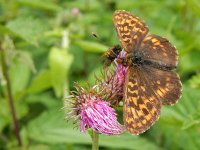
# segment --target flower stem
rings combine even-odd
[[[93,131],[92,138],[92,150],[99,150],[99,134],[97,132]]]
[[[11,112],[13,122],[15,130],[15,133],[18,144],[18,146],[22,146],[22,144],[19,132],[20,132],[19,128],[19,124],[17,120],[15,107],[14,105],[14,101],[12,93],[11,85],[9,76],[8,72],[8,68],[6,64],[5,57],[5,50],[3,50],[2,51],[1,46],[0,44],[0,49],[1,59],[2,71],[6,81],[6,86],[7,96],[9,104],[9,105]]]

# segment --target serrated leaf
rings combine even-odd
[[[185,130],[181,130],[183,129],[173,126],[168,125],[170,124],[163,124],[159,126],[159,129],[161,129],[156,131],[162,133],[162,138],[167,139],[163,141],[166,148],[167,149],[172,149],[170,148],[176,149],[189,150],[187,149],[195,150],[199,150],[200,144],[199,137],[199,133],[197,128],[192,128]],[[177,140],[178,138],[178,142]]]
[[[38,45],[38,40],[42,35],[47,28],[47,24],[46,24],[39,20],[38,19],[29,17],[30,18],[21,17],[19,17],[7,23],[6,27],[11,31],[20,37],[27,42],[34,45]]]
[[[172,107],[170,106],[163,106],[161,116],[159,122],[159,129],[163,130],[161,131],[155,131],[157,132],[161,132],[163,136],[167,139],[169,139],[165,141],[167,145],[168,144],[170,143],[170,149],[172,146],[175,150],[176,149],[180,148],[185,150],[190,149],[198,150],[199,146],[200,148],[200,143],[198,139],[199,133],[199,121],[198,123],[199,117],[199,110],[200,104],[199,100],[200,98],[200,94],[198,90],[193,89],[186,86],[183,86],[183,93],[182,97],[176,105]],[[175,141],[179,138],[179,142]],[[166,148],[169,149],[169,146]]]
[[[172,120],[177,123],[173,124],[173,125],[181,127],[183,127],[183,125],[187,118],[190,120],[190,117],[198,112],[199,112],[199,108],[200,104],[199,100],[200,98],[200,94],[198,90],[194,89],[184,86],[183,87],[183,94],[181,98],[178,103],[174,106],[173,107],[169,106],[164,106],[162,109],[162,115],[161,120],[169,123],[171,124],[172,123],[168,120]]]
[[[182,128],[184,130],[191,127],[195,125],[199,125],[200,123],[200,110],[198,110],[198,111],[188,117],[187,118],[184,122]]]
[[[81,47],[84,51],[96,53],[101,53],[105,52],[108,48],[108,47],[102,44],[96,42],[86,41],[76,41],[76,44]]]
[[[71,64],[73,60],[73,55],[69,54],[66,50],[62,49],[60,49],[55,47],[53,48],[52,48],[49,54],[49,59],[48,61],[50,69],[51,84],[52,84],[54,91],[57,97],[60,97],[62,93],[64,84],[66,84],[66,81],[67,75],[69,71]]]
[[[63,120],[64,116],[62,112],[57,110],[53,110],[51,111],[45,112],[40,116],[34,120],[31,121],[28,126],[28,133],[30,138],[36,141],[44,143],[56,144],[63,143],[84,144],[91,144],[91,140],[90,136],[86,133],[82,133],[76,129],[73,129],[72,125],[68,123],[68,124]],[[102,146],[112,148],[126,149],[135,150],[147,150],[152,149],[156,150],[160,148],[151,142],[145,139],[138,136],[133,136],[129,134],[122,134],[124,135],[116,136],[106,136],[100,135],[100,146]]]

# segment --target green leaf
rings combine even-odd
[[[27,92],[31,94],[41,92],[51,87],[51,83],[50,80],[51,82],[50,71],[48,70],[42,70],[33,80],[30,86],[31,87],[29,87]]]
[[[59,11],[63,9],[58,5],[57,4],[47,0],[39,1],[41,0],[33,0],[35,1],[29,0],[17,0],[19,4],[24,5],[35,8],[39,8],[40,9],[54,11]]]
[[[35,119],[30,122],[27,129],[28,129],[28,133],[30,138],[36,141],[44,143],[56,144],[63,143],[84,144],[91,144],[91,140],[90,136],[86,133],[81,133],[78,129],[74,129],[72,125],[68,123],[68,124],[63,120],[64,116],[62,112],[57,110],[53,110],[45,112],[42,115]],[[100,146],[101,146],[112,148],[127,149],[134,150],[132,149],[141,150],[147,150],[152,149],[156,150],[161,149],[151,142],[145,139],[138,136],[133,136],[129,134],[122,134],[124,135],[116,136],[106,136],[100,135]]]
[[[180,59],[180,70],[182,73],[186,73],[190,72],[195,71],[195,70],[200,68],[200,62],[199,60],[200,56],[200,52],[196,50],[197,51],[191,51],[182,57]]]
[[[31,57],[31,54],[27,52],[23,51],[18,51],[20,50],[16,51],[16,54],[18,58],[22,63],[26,64],[29,69],[30,70],[34,73],[36,73],[36,69],[33,61]]]
[[[30,145],[29,150],[51,150],[50,146],[42,144],[40,144],[38,145],[31,146]]]
[[[62,111],[58,111],[61,109],[59,108],[56,109],[58,110],[53,110],[44,112],[44,113],[37,118],[31,121],[28,126],[28,133],[30,137],[36,141],[55,144],[62,143],[85,143],[89,144],[90,142],[90,137],[86,134],[82,134],[77,131],[72,129],[71,126],[69,129],[69,125],[64,119],[64,115]]]
[[[100,138],[100,146],[102,146],[112,148],[126,149],[135,150],[147,150],[152,149],[157,150],[161,149],[153,143],[144,138],[138,137],[140,136],[135,136],[128,134],[122,134],[124,135],[116,136],[106,136],[101,135]]]
[[[45,92],[45,93],[43,92],[39,94],[33,94],[26,97],[26,101],[29,105],[33,105],[34,103],[37,104],[39,103],[44,105],[46,108],[51,109],[57,107],[57,108],[60,107],[59,110],[62,106],[61,107],[62,103],[60,103],[59,99],[55,99],[57,98],[51,96],[51,93]]]
[[[6,125],[11,124],[12,124],[12,116],[10,111],[10,107],[9,107],[7,99],[0,99],[0,107],[1,105],[0,114],[0,133]],[[25,116],[28,112],[28,106],[22,101],[13,101],[16,103],[14,104],[15,106],[17,117],[17,119],[20,119]]]
[[[186,129],[191,127],[195,125],[199,125],[200,123],[200,109],[198,109],[198,111],[191,115],[186,118],[188,119],[185,120],[183,124],[182,129]]]
[[[102,77],[103,79],[103,71],[104,73],[103,68],[102,66],[98,66],[93,70],[91,71],[88,77],[88,79],[87,79],[90,84],[93,85],[97,82],[97,78],[101,79]]]
[[[190,86],[193,88],[200,88],[200,72],[199,74],[192,76],[192,77],[189,81]]]
[[[159,126],[159,128],[160,130],[155,131],[158,132],[162,133],[162,136],[160,136],[164,139],[162,143],[166,149],[178,149],[189,150],[187,149],[194,150],[199,150],[200,145],[199,136],[198,128],[192,128],[185,130],[183,130],[179,128],[174,126],[170,126],[169,124],[163,124]],[[178,138],[178,142],[177,140]]]
[[[68,1],[68,7],[71,8],[78,8],[82,10],[88,11],[89,10],[101,10],[102,6],[100,2],[97,0],[90,1],[90,3],[85,3],[85,2],[81,0],[77,0],[75,1]]]
[[[102,44],[94,42],[88,41],[82,41],[78,40],[80,41],[76,41],[76,44],[81,47],[84,51],[96,53],[104,53],[108,48],[108,47]]]
[[[42,35],[47,28],[49,26],[43,22],[35,18],[30,18],[32,17],[27,18],[23,17],[19,17],[7,23],[6,27],[11,31],[27,42],[34,45],[38,45],[38,40]]]
[[[60,97],[62,93],[64,85],[65,85],[67,81],[66,80],[71,64],[73,60],[73,55],[69,54],[65,49],[60,49],[55,47],[50,50],[49,59],[50,75],[51,79],[51,83],[54,89],[54,91],[57,97]]]
[[[199,90],[194,89],[184,86],[183,87],[183,94],[181,98],[178,103],[174,106],[173,107],[169,106],[165,106],[163,107],[161,120],[167,123],[167,122],[171,124],[172,123],[167,121],[169,120],[173,120],[178,124],[174,124],[176,127],[177,125],[183,127],[183,123],[185,122],[186,118],[189,118],[190,121],[190,116],[199,112],[200,101],[199,103],[200,95]]]
[[[0,33],[2,34],[13,35],[18,36],[16,34],[11,31],[8,27],[1,25],[0,26]]]
[[[15,60],[13,64],[11,66],[9,74],[10,74],[11,78],[12,91],[15,99],[19,99],[23,94],[24,93],[29,81],[31,73],[29,68],[26,64],[22,62],[18,59],[16,60]]]
[[[199,17],[200,17],[200,4],[198,0],[187,0],[187,3],[188,5],[195,14]]]
[[[172,107],[170,106],[163,106],[161,116],[159,122],[159,128],[163,131],[155,131],[158,132],[162,132],[166,139],[168,139],[168,140],[164,142],[172,142],[170,143],[170,147],[174,147],[174,149],[181,148],[186,150],[188,149],[192,149],[196,150],[200,147],[200,143],[198,139],[199,135],[198,131],[199,131],[200,127],[199,129],[200,112],[200,103],[199,98],[200,100],[200,95],[199,90],[193,89],[186,86],[183,86],[183,93],[182,97],[176,105]],[[176,142],[177,139],[179,139],[179,142]]]
[[[1,118],[0,116],[0,123],[1,121],[0,126],[0,133],[2,131],[5,126],[9,123],[10,123],[11,119],[10,118],[10,114],[9,113],[7,104],[5,99],[0,99],[0,106],[1,104],[0,114]]]

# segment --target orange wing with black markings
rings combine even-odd
[[[133,51],[133,50],[138,48],[140,44],[149,31],[147,26],[138,18],[134,16],[128,12],[121,10],[117,10],[113,15],[113,19],[116,30],[119,38],[122,44],[124,49],[128,52]]]
[[[149,88],[151,88],[163,105],[172,105],[176,103],[179,99],[182,93],[182,86],[179,75],[176,72],[168,70],[162,70],[152,67],[148,66],[144,66],[144,71],[146,75],[145,77],[149,82],[150,83]]]
[[[179,75],[173,71],[172,70],[176,68],[178,61],[178,56],[176,48],[165,38],[161,37],[157,35],[149,35],[143,41],[139,50],[142,54],[144,60],[147,60],[153,64],[149,65],[143,65],[143,72],[146,72],[147,76],[147,80],[151,81],[151,87],[163,105],[171,105],[176,103],[180,97],[182,93],[182,86]]]
[[[150,87],[150,82],[149,84],[147,80],[144,80],[144,77],[143,72],[140,71],[139,68],[135,67],[130,67],[126,75],[126,80],[124,90],[124,96],[123,115],[124,123],[128,131],[133,134],[139,134],[144,132],[149,129],[158,118],[160,114],[161,104],[160,100]]]

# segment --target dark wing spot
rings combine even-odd
[[[142,110],[145,115],[148,115],[149,113],[147,109],[143,108]]]

